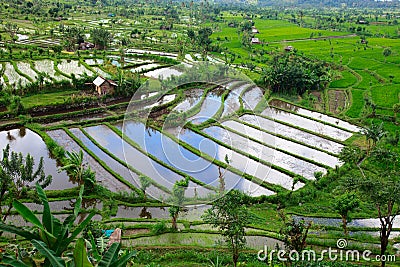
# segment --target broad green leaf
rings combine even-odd
[[[88,225],[92,218],[95,214],[93,211],[92,213],[90,213],[86,219],[75,228],[74,232],[71,233],[70,237],[67,238],[62,240],[56,250],[57,255],[59,255],[59,253],[62,253],[75,238],[82,232],[84,228]]]
[[[22,229],[18,227],[11,225],[6,224],[2,222],[0,222],[0,230],[3,231],[11,233],[16,234],[29,240],[35,239],[39,239],[39,237],[38,235]]]
[[[40,239],[46,243],[49,248],[54,249],[54,246],[57,241],[57,240],[52,234],[48,232],[44,229],[43,230],[39,230],[39,236],[41,237]]]
[[[98,261],[101,259],[101,256],[98,251],[97,247],[96,242],[90,230],[88,233],[92,247],[92,252],[93,256],[97,262]]]
[[[16,210],[25,220],[30,222],[41,229],[44,230],[44,228],[43,226],[39,220],[32,211],[23,204],[17,200],[14,200],[13,202],[13,206]]]
[[[77,197],[76,202],[74,208],[74,214],[76,218],[81,210],[82,197],[83,195],[84,188],[83,184],[80,188],[80,190],[78,198]]]
[[[48,248],[44,242],[36,240],[32,240],[31,242],[38,250],[41,254],[45,256],[47,260],[51,263],[52,267],[65,267],[65,263],[62,258],[55,256],[53,251]]]
[[[44,226],[46,230],[53,234],[54,234],[53,229],[53,216],[51,212],[47,197],[44,191],[41,186],[37,183],[36,184],[36,188],[38,195],[42,202],[43,206],[43,214],[42,221]]]
[[[113,243],[104,255],[100,262],[98,263],[98,267],[111,267],[115,266],[111,264],[117,260],[118,254],[120,248],[120,244],[118,243]]]
[[[93,265],[89,262],[86,250],[85,242],[83,238],[79,238],[76,243],[75,248],[73,254],[74,259],[75,263],[75,267],[93,267]]]
[[[112,264],[113,267],[126,267],[126,265],[129,260],[136,255],[136,251],[133,251],[131,252],[117,260],[118,261],[114,261]]]
[[[6,256],[3,256],[2,262],[6,264],[8,264],[14,267],[33,267],[32,265],[28,265],[21,261],[9,256],[5,255]]]

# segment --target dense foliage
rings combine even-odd
[[[262,78],[262,83],[269,87],[273,92],[287,94],[295,94],[302,95],[308,90],[321,90],[325,88],[331,79],[329,66],[324,62],[289,52],[289,53],[276,54],[270,62],[267,67],[263,69]]]

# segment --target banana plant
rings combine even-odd
[[[35,245],[38,242],[43,242],[49,250],[53,251],[55,257],[61,257],[63,253],[81,232],[91,220],[95,213],[90,213],[84,221],[75,227],[74,223],[81,210],[82,197],[84,189],[82,185],[74,208],[73,213],[62,222],[52,215],[47,197],[42,187],[38,184],[36,184],[37,192],[43,206],[43,211],[42,222],[38,219],[32,211],[23,204],[17,200],[13,200],[13,207],[25,220],[33,224],[33,230],[28,231],[24,228],[6,224],[4,222],[0,222],[0,231],[6,231],[20,236],[30,241]],[[45,266],[51,266],[48,258],[46,259]]]
[[[120,243],[113,243],[101,259],[94,265],[89,261],[86,248],[84,238],[79,238],[76,242],[75,247],[73,253],[73,261],[65,261],[62,257],[55,256],[55,252],[49,249],[43,241],[35,240],[30,241],[42,255],[46,257],[46,258],[53,267],[126,267],[127,263],[131,258],[135,256],[136,252],[129,252],[125,253],[122,257],[118,258],[121,245]],[[2,260],[3,263],[13,266],[20,267],[32,267],[37,265],[27,264],[20,259],[16,259],[9,256],[5,256]]]

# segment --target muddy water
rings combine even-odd
[[[352,132],[358,132],[362,129],[345,121],[320,113],[298,107],[289,103],[279,100],[274,100],[270,102],[270,105],[289,110],[296,112],[298,114],[302,115],[321,121],[326,122],[331,124],[342,128]]]
[[[268,108],[262,112],[262,115],[266,116],[272,119],[284,122],[307,130],[323,135],[330,137],[337,140],[343,141],[351,137],[352,133],[342,130],[332,126],[326,125],[320,122],[314,121],[310,119],[305,118],[298,115],[283,111],[273,108]]]
[[[264,97],[263,94],[262,90],[258,87],[255,87],[249,90],[244,93],[242,98],[243,104],[245,109],[252,110],[254,110],[257,105],[263,98]]]
[[[125,121],[123,131],[125,135],[134,141],[151,154],[155,156],[160,160],[174,167],[192,177],[216,188],[219,188],[219,171],[217,166],[202,158],[196,155],[159,132],[146,127],[141,123],[136,123],[132,121]],[[224,177],[227,188],[232,188],[243,178],[229,171],[226,171]],[[122,129],[122,124],[120,124],[118,128]]]
[[[278,184],[286,188],[290,189],[293,183],[292,178],[244,156],[231,150],[219,145],[211,140],[189,130],[176,130],[174,133],[178,138],[201,151],[203,153],[223,162],[225,162],[225,158],[227,157],[231,166],[245,173],[256,176],[262,180],[275,184]],[[273,192],[243,178],[235,187],[235,188],[254,196],[264,195],[271,195]],[[299,188],[300,184],[297,185]]]
[[[124,160],[134,168],[155,181],[159,184],[166,187],[171,190],[176,181],[184,179],[183,177],[168,169],[149,158],[136,149],[131,146],[123,140],[115,133],[111,129],[104,125],[99,125],[97,126],[89,127],[85,129],[98,143],[119,158]],[[186,196],[195,196],[194,192],[196,189],[198,196],[206,197],[210,192],[210,191],[190,182],[189,187],[186,191]],[[149,191],[148,194],[155,198],[160,198],[157,192],[153,192]]]
[[[226,130],[220,127],[213,126],[203,130],[207,134],[215,138],[220,141],[230,145],[233,147],[237,148],[246,153],[248,153],[255,157],[263,160],[302,176],[308,179],[314,179],[314,172],[321,172],[325,173],[326,170],[313,164],[270,148],[248,139],[232,132]],[[242,126],[242,130],[238,129],[241,133],[246,133],[244,128]]]
[[[181,112],[185,112],[189,110],[199,103],[201,99],[202,93],[203,95],[203,90],[201,89],[192,89],[184,92],[186,96],[185,100],[178,104],[173,110],[176,111]]]
[[[246,83],[246,84],[233,88],[230,92],[224,103],[224,110],[222,116],[222,117],[227,116],[233,113],[239,109],[240,105],[239,98],[241,94],[241,93],[250,85]],[[228,89],[232,88],[235,85],[232,84],[228,85]]]
[[[200,124],[213,117],[219,109],[221,107],[221,103],[222,103],[220,95],[215,92],[209,92],[204,100],[200,110],[197,114],[190,118],[188,118],[188,121],[190,121],[194,124]]]
[[[245,134],[259,141],[272,146],[306,158],[333,168],[337,165],[341,165],[337,157],[332,156],[326,153],[308,147],[273,135],[269,134],[248,126],[235,121],[229,121],[222,123],[223,126]]]
[[[344,146],[340,144],[306,132],[297,129],[265,118],[253,115],[245,115],[239,118],[241,120],[248,123],[261,128],[267,131],[281,135],[297,141],[320,149],[337,154],[341,151]]]
[[[115,192],[118,191],[127,191],[131,189],[120,182],[107,171],[94,159],[90,155],[83,151],[84,161],[92,170],[96,172],[96,180],[100,182],[104,186],[110,190]],[[77,152],[83,149],[75,142],[75,141],[62,130],[56,130],[52,131],[48,131],[48,135],[52,138],[67,151],[73,151]]]
[[[35,162],[35,166],[39,165],[40,158],[43,157],[44,171],[46,175],[52,175],[54,181],[45,189],[54,189],[54,190],[70,188],[74,186],[69,180],[69,178],[65,171],[58,172],[59,167],[57,164],[56,160],[51,158],[48,150],[46,145],[43,141],[39,135],[28,129],[25,128],[15,129],[8,131],[4,131],[0,132],[0,147],[2,151],[9,143],[11,151],[20,152],[25,156],[29,153],[33,157]]]

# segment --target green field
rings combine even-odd
[[[66,100],[75,94],[79,94],[81,92],[77,90],[72,90],[70,91],[64,91],[56,92],[42,93],[30,96],[24,97],[21,99],[23,104],[25,108],[30,108],[35,106],[39,106],[52,105],[65,103]]]

